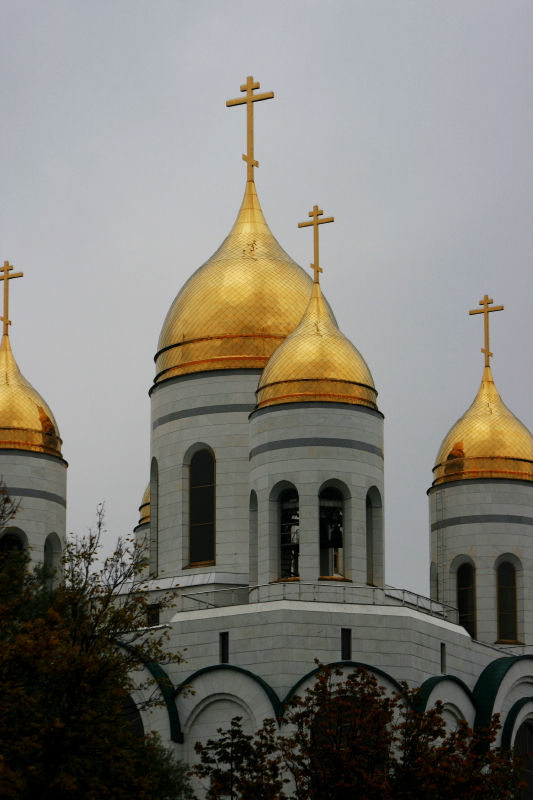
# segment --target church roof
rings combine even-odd
[[[340,330],[321,292],[320,284],[316,282],[307,308],[297,328],[278,348],[271,357],[262,374],[257,393],[257,408],[282,403],[308,401],[323,401],[340,402],[367,406],[377,410],[376,400],[377,394],[369,368],[360,353]]]
[[[59,435],[57,424],[49,407],[39,394],[22,375],[12,353],[9,336],[4,333],[0,347],[0,449],[10,449],[40,452],[60,457],[62,441]]]
[[[485,366],[481,385],[474,401],[470,407],[451,429],[445,438],[439,450],[435,464],[433,485],[459,480],[482,478],[501,478],[533,481],[533,436],[523,424],[504,404],[495,385],[490,366]]]
[[[243,368],[263,368],[274,351],[297,326],[309,301],[313,284],[310,276],[288,256],[273,236],[265,220],[257,195],[254,181],[248,180],[242,205],[232,230],[214,255],[191,276],[176,297],[167,315],[159,338],[155,383],[180,375],[208,370]]]

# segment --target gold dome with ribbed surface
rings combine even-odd
[[[495,385],[490,366],[485,366],[480,388],[474,401],[465,414],[456,422],[443,441],[436,460],[433,485],[465,479],[501,478],[533,481],[533,436],[523,424],[504,404]]]
[[[62,441],[59,436],[57,424],[50,409],[43,399],[22,375],[13,356],[8,335],[4,335],[0,347],[0,449],[10,449],[40,452],[60,457]]]
[[[248,181],[242,205],[232,230],[215,254],[189,278],[175,299],[167,315],[160,336],[156,358],[156,383],[175,376],[207,370],[239,368],[263,368],[274,351],[298,324],[309,301],[312,288],[312,278],[285,253],[272,234],[264,218],[253,181]]]
[[[262,374],[257,393],[257,408],[283,403],[306,401],[323,401],[340,402],[367,406],[377,410],[376,400],[377,394],[369,368],[360,353],[340,330],[322,295],[319,283],[315,283],[309,304],[297,328],[278,348],[271,357]]]
[[[150,482],[148,485],[143,495],[141,504],[139,508],[140,517],[138,524],[141,525],[150,522]]]

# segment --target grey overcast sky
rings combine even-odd
[[[0,7],[0,255],[26,274],[12,286],[12,346],[22,372],[50,404],[59,425],[69,466],[68,529],[82,533],[92,521],[95,504],[105,499],[108,512],[108,545],[133,528],[149,470],[149,398],[157,340],[167,310],[183,283],[217,248],[234,222],[244,188],[245,111],[224,106],[250,74],[276,99],[256,106],[257,187],[267,221],[283,247],[304,267],[311,261],[311,236],[296,227],[316,202],[336,221],[322,232],[323,287],[342,329],[361,351],[372,371],[385,417],[387,582],[428,593],[428,516],[426,492],[441,439],[475,397],[482,373],[482,321],[467,314],[487,292],[506,312],[492,315],[493,370],[503,401],[533,430],[532,320],[533,118],[533,3],[529,0],[277,0],[245,2],[238,0],[84,0],[2,0]]]

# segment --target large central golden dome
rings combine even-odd
[[[22,375],[12,353],[8,334],[4,335],[0,347],[0,449],[13,449],[39,452],[61,457],[61,440],[56,422],[50,409],[44,400]]]
[[[470,407],[451,429],[441,445],[435,464],[433,485],[459,480],[482,478],[501,478],[533,481],[533,436],[523,424],[504,404],[495,385],[490,366],[485,366],[482,382],[476,398]]]
[[[209,370],[240,368],[263,368],[276,348],[298,326],[309,300],[312,289],[312,279],[281,247],[272,234],[264,218],[253,181],[248,181],[242,205],[236,221],[229,235],[211,258],[193,274],[180,291],[167,314],[158,343],[155,384],[178,375]]]

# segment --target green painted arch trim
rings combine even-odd
[[[145,667],[157,683],[163,697],[165,704],[169,721],[171,740],[178,743],[183,744],[184,740],[178,713],[174,699],[176,691],[171,680],[167,674],[159,664],[155,662],[147,661],[140,656],[133,647],[122,642],[118,641],[118,645],[134,654]]]
[[[514,704],[508,713],[502,732],[501,742],[501,746],[506,749],[511,749],[511,737],[518,714],[524,706],[529,702],[533,702],[533,696],[522,698]]]
[[[403,693],[403,689],[400,685],[394,678],[384,671],[376,667],[361,662],[345,661],[337,661],[323,666],[334,668],[339,666],[356,667],[360,667],[365,669],[370,672],[378,674],[385,678],[393,684],[399,693]],[[286,704],[296,692],[299,687],[308,679],[319,671],[321,667],[317,667],[309,672],[300,679],[297,682],[289,691],[280,705],[280,712],[279,717],[283,716]]]
[[[502,681],[509,670],[515,664],[524,660],[533,660],[533,655],[523,655],[521,656],[510,656],[497,659],[489,664],[483,671],[479,677],[473,692],[473,698],[478,709],[475,722],[474,729],[478,731],[490,722],[493,712],[495,700]]]
[[[173,691],[174,698],[184,688],[188,686],[194,679],[205,673],[216,671],[230,671],[239,673],[247,676],[257,683],[264,690],[270,701],[276,718],[279,716],[281,703],[278,696],[271,686],[260,677],[248,670],[231,664],[216,664],[197,670],[192,674]]]
[[[426,710],[427,704],[430,696],[434,688],[440,683],[446,681],[450,681],[460,686],[473,704],[477,714],[478,708],[472,692],[466,684],[462,680],[455,676],[451,675],[440,675],[428,679],[421,685],[422,695],[420,704],[415,710],[422,712]]]

